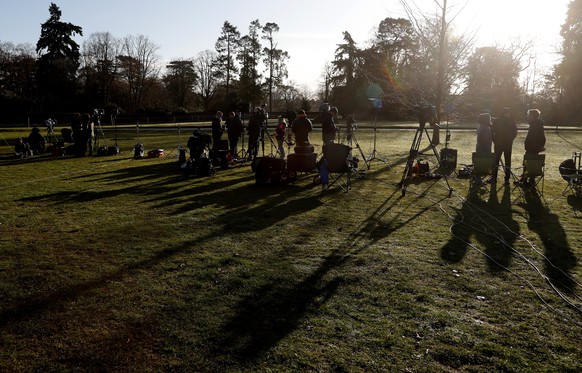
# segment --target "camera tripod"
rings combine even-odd
[[[270,156],[273,156],[273,148],[277,149],[276,150],[275,155],[279,155],[280,157],[280,152],[278,146],[269,132],[268,129],[266,122],[265,122],[261,128],[260,137],[259,141],[261,142],[262,150],[262,155],[264,158],[265,154],[265,133],[268,138],[270,142],[271,146],[270,152]]]
[[[352,126],[349,126],[347,132],[346,138],[348,146],[353,147],[353,143],[358,150],[366,166],[367,170],[369,170],[370,166],[370,165],[364,154],[364,153],[359,144],[356,137]]]
[[[379,156],[377,150],[376,151],[377,133],[378,129],[377,128],[377,111],[375,111],[374,114],[374,119],[373,140],[373,150],[366,163],[368,171],[370,169],[371,163],[373,160],[377,160],[387,164],[386,160]]]
[[[399,189],[401,189],[403,198],[405,196],[408,185],[412,176],[412,171],[415,159],[422,153],[419,150],[424,131],[429,142],[429,146],[433,152],[438,164],[438,169],[441,169],[441,162],[436,149],[436,145],[433,144],[427,129],[424,125],[420,125],[420,127],[416,130],[404,171],[401,180],[397,185]],[[449,183],[446,175],[442,175],[447,185],[449,192],[448,197],[450,198],[453,190]]]

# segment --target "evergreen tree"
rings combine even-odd
[[[234,26],[227,21],[225,21],[222,28],[221,34],[215,44],[215,49],[218,54],[217,65],[221,75],[224,80],[226,94],[229,94],[232,81],[235,79],[235,76],[238,71],[234,60],[240,45],[240,33],[235,26]]]
[[[558,78],[558,83],[562,90],[562,95],[560,103],[561,116],[570,122],[580,122],[582,119],[582,102],[580,99],[582,92],[582,0],[573,0],[569,5],[567,13],[566,20],[561,29],[562,43],[562,59],[556,68],[556,74]]]
[[[40,98],[44,103],[44,110],[67,110],[74,101],[76,86],[76,75],[80,62],[80,56],[79,45],[72,39],[76,35],[82,35],[82,28],[78,26],[60,20],[62,13],[57,5],[51,3],[49,10],[50,16],[48,20],[41,25],[41,34],[36,46],[38,56],[38,64],[37,79]]]

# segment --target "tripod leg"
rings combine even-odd
[[[425,127],[425,132],[428,139],[430,143],[430,145],[437,160],[438,168],[441,169],[441,165],[440,158],[436,149],[436,145],[433,144],[428,132],[428,131]],[[442,174],[443,178],[444,178],[447,185],[447,187],[449,191],[448,197],[450,198],[452,194],[453,190],[449,183],[448,178],[445,174]]]

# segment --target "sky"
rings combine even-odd
[[[298,0],[292,1],[270,0],[224,0],[220,1],[184,0],[108,0],[92,1],[70,0],[52,0],[62,11],[61,21],[70,22],[83,28],[83,36],[75,39],[80,44],[94,32],[109,32],[118,39],[130,35],[144,35],[159,48],[158,53],[164,62],[179,58],[190,58],[207,49],[212,50],[225,20],[237,27],[242,36],[247,33],[250,22],[257,19],[263,24],[271,21],[281,28],[276,37],[279,48],[288,52],[290,56],[288,63],[289,80],[312,90],[317,89],[325,64],[333,61],[335,48],[343,41],[343,31],[348,31],[359,46],[365,46],[373,35],[373,31],[384,18],[406,18],[406,14],[399,0]],[[534,41],[538,67],[549,66],[559,60],[556,52],[560,43],[560,27],[564,22],[569,0],[448,0],[451,15],[456,15],[453,24],[458,33],[475,33],[477,39],[476,46],[506,45],[517,38]],[[0,0],[0,41],[16,44],[28,43],[34,46],[39,39],[41,26],[49,17],[48,9],[52,1],[36,0]],[[433,15],[437,10],[436,4],[444,0],[408,0],[412,9]]]

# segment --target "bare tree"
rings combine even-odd
[[[83,43],[83,48],[81,70],[85,78],[85,83],[87,87],[93,82],[97,87],[97,94],[99,98],[98,104],[103,106],[108,104],[110,99],[110,91],[117,75],[116,57],[120,54],[121,42],[108,32],[98,32],[90,35],[88,39]]]
[[[194,60],[194,70],[198,77],[194,87],[195,92],[198,94],[202,102],[203,110],[208,111],[212,100],[216,94],[219,83],[219,77],[217,61],[219,56],[216,52],[209,50],[205,50],[198,53]]]
[[[121,51],[122,55],[118,56],[118,60],[120,63],[120,71],[122,78],[127,82],[131,106],[135,109],[139,108],[142,104],[144,97],[148,90],[158,78],[161,69],[160,64],[160,59],[156,52],[160,48],[150,41],[148,37],[141,35],[136,37],[132,36],[127,36],[123,41]]]
[[[326,62],[322,71],[321,74],[322,81],[320,81],[320,85],[321,89],[320,94],[320,99],[324,102],[328,102],[331,89],[334,72],[334,67],[330,62]]]
[[[446,0],[433,0],[438,12],[434,14],[423,14],[413,0],[399,0],[413,24],[422,44],[421,48],[427,55],[428,61],[436,70],[436,79],[431,79],[434,83],[434,103],[440,123],[445,99],[454,83],[458,81],[463,72],[462,65],[472,50],[476,36],[467,32],[458,36],[453,36],[453,23],[466,6],[467,1],[457,8]]]

